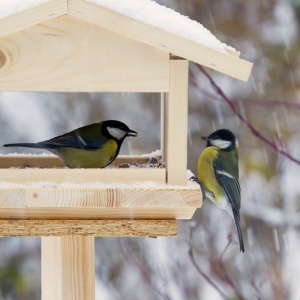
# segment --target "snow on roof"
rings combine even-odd
[[[0,19],[16,13],[22,11],[40,4],[46,2],[50,0],[0,0]]]
[[[224,46],[228,46],[221,42],[207,29],[201,24],[171,9],[161,5],[151,0],[87,0],[87,1],[124,15],[169,32],[222,52],[226,53]],[[17,13],[46,2],[50,0],[0,0],[0,19]]]
[[[224,44],[219,41],[212,33],[201,24],[171,9],[161,5],[151,0],[87,0],[87,1],[132,18],[156,27],[206,46],[222,52],[226,52],[223,46]]]

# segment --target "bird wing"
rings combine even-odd
[[[46,145],[51,148],[64,147],[69,147],[76,148],[84,150],[96,150],[101,148],[109,140],[101,134],[101,127],[97,126],[99,124],[93,124],[75,130],[60,136],[58,136],[46,141],[37,144]]]
[[[214,162],[214,173],[216,178],[218,182],[223,188],[228,198],[236,213],[239,219],[239,211],[241,203],[241,191],[239,181],[239,179],[233,175],[233,172],[230,172],[225,166],[225,165],[219,162]]]

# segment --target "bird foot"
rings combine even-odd
[[[213,196],[214,197],[215,197],[214,193],[213,193],[207,189],[205,188],[204,187],[202,183],[197,177],[193,176],[189,179],[189,180],[193,181],[199,184],[200,187],[203,195],[203,201],[207,200],[206,199],[206,193],[207,193]]]

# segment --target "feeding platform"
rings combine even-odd
[[[176,219],[189,219],[202,203],[202,193],[195,183],[187,183],[187,129],[188,107],[188,68],[189,60],[243,81],[247,81],[253,64],[239,58],[240,52],[223,44],[201,26],[182,16],[151,1],[144,1],[139,7],[136,1],[122,0],[126,5],[120,6],[118,0],[105,1],[95,0],[41,0],[38,5],[30,1],[23,3],[22,9],[11,7],[0,13],[0,91],[95,92],[150,92],[161,93],[161,158],[165,163],[164,168],[65,169],[57,158],[50,156],[0,156],[0,236],[42,236],[42,300],[93,300],[95,296],[94,236],[175,236],[177,232]],[[143,161],[146,157],[117,157],[115,164],[130,163],[135,160]],[[33,185],[27,182],[41,182]]]

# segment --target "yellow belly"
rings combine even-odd
[[[204,187],[205,188],[214,193],[215,197],[215,198],[211,200],[218,204],[218,200],[223,201],[224,201],[224,191],[223,189],[218,183],[214,173],[213,164],[214,159],[217,157],[218,153],[218,148],[214,147],[207,147],[201,154],[198,161],[198,177],[199,179],[202,183]],[[210,198],[214,198],[212,196],[206,195]]]
[[[106,166],[112,162],[115,158],[118,147],[117,143],[113,140],[109,140],[101,149],[97,150],[83,150],[75,148],[64,148],[59,154],[59,156],[64,163],[70,168],[102,168]]]

